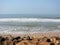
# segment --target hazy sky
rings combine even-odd
[[[0,0],[0,14],[60,14],[60,0]]]

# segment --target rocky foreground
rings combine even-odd
[[[60,37],[53,36],[48,38],[48,37],[45,36],[41,38],[39,38],[31,36],[25,36],[21,37],[21,36],[14,37],[10,35],[6,36],[0,36],[0,45],[60,45]],[[38,35],[38,37],[39,37],[39,36]]]

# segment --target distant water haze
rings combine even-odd
[[[56,15],[55,13],[55,15],[51,14],[0,14],[0,18],[60,18],[60,15]]]

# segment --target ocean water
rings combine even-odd
[[[50,16],[46,15],[45,16],[43,15],[28,15],[24,14],[26,15],[18,14],[0,14],[0,33],[6,33],[4,34],[9,33],[14,33],[12,34],[16,33],[19,34],[17,33],[22,33],[26,34],[27,33],[31,33],[44,32],[51,32],[60,31],[60,22],[59,15],[57,16],[52,15],[54,16],[52,16],[48,15]]]

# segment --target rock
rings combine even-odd
[[[8,36],[4,39],[6,39],[4,42],[5,45],[7,44],[8,45],[13,45],[13,41],[12,40],[11,41],[12,37]]]
[[[15,45],[35,45],[31,43],[27,40],[24,40],[20,42]]]
[[[50,43],[50,45],[56,45],[54,43]]]
[[[47,41],[48,38],[44,36],[40,41]]]
[[[60,38],[58,37],[56,37],[56,40],[60,40]]]
[[[30,42],[35,45],[37,45],[39,40],[37,38],[33,38]]]
[[[15,45],[26,45],[22,42],[20,42]]]
[[[51,40],[49,39],[45,40],[48,42],[51,42]]]
[[[43,41],[41,42],[39,42],[38,45],[50,45],[50,43]]]
[[[0,39],[0,45],[4,45],[3,44],[6,39],[5,38],[1,36]]]
[[[19,36],[14,38],[13,37],[12,41],[14,40],[18,40],[22,38]]]
[[[5,40],[3,43],[3,45],[13,45],[13,43],[14,42],[10,41]]]
[[[50,38],[51,42],[56,43],[56,37],[52,37]]]
[[[8,43],[8,45],[13,45],[13,44],[12,40],[10,40],[6,43]]]
[[[27,40],[31,41],[32,39],[32,37],[28,36],[27,35]]]
[[[7,41],[5,41],[4,40],[3,45],[7,45]]]
[[[57,44],[60,45],[60,43]]]
[[[22,41],[16,44],[17,45],[27,45],[28,41],[29,40],[22,40]]]
[[[60,45],[60,40],[56,40],[56,41],[55,45]]]
[[[13,45],[16,45],[17,44],[17,40],[13,40]]]

